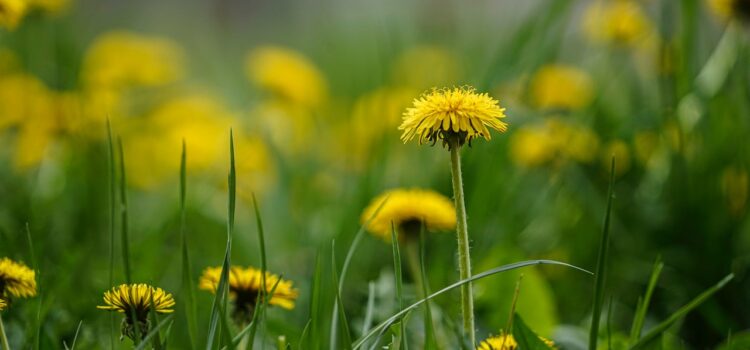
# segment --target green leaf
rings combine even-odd
[[[513,321],[512,334],[518,345],[518,349],[529,350],[549,350],[553,349],[543,342],[539,336],[530,329],[528,327],[520,316],[515,312]]]
[[[332,275],[333,283],[335,294],[335,299],[340,319],[342,320],[341,324],[343,340],[342,349],[351,349],[352,343],[351,334],[345,312],[344,306],[341,297],[340,293],[337,287],[339,283],[336,265],[335,250],[335,240],[332,243],[332,250],[331,254],[332,260]]]
[[[631,329],[630,338],[630,343],[635,343],[640,337],[645,319],[652,295],[659,277],[664,265],[660,260],[660,256],[656,258],[649,282],[646,292],[643,298],[639,299]]]

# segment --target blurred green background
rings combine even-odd
[[[750,55],[747,0],[460,1],[440,0],[199,1],[27,0],[26,10],[14,14],[11,0],[0,0],[0,255],[32,263],[25,227],[28,222],[38,265],[39,297],[16,303],[2,314],[13,346],[27,349],[40,303],[41,348],[52,349],[71,342],[80,321],[79,348],[106,348],[111,336],[108,313],[95,309],[108,286],[110,236],[107,119],[124,147],[130,214],[130,247],[135,281],[152,283],[176,294],[178,311],[170,345],[186,349],[185,318],[180,316],[179,157],[183,137],[188,153],[188,234],[194,279],[207,266],[221,265],[225,243],[229,129],[234,129],[237,150],[238,204],[233,263],[256,265],[260,262],[251,194],[257,194],[266,230],[269,269],[293,281],[301,295],[294,310],[271,309],[264,335],[266,342],[284,334],[294,345],[311,316],[328,328],[334,297],[330,274],[331,240],[336,239],[336,256],[342,260],[360,224],[361,211],[376,195],[395,187],[422,187],[451,195],[448,153],[440,148],[400,143],[398,127],[402,111],[429,88],[470,85],[498,99],[508,115],[509,131],[463,150],[467,206],[475,272],[519,260],[547,257],[594,270],[605,206],[610,156],[617,156],[611,251],[606,300],[612,300],[611,330],[626,337],[635,307],[658,255],[666,264],[645,323],[647,329],[732,271],[736,279],[670,330],[679,349],[710,349],[750,328],[750,221],[748,217],[750,142]],[[531,327],[568,349],[585,348],[594,278],[567,268],[525,268],[517,309]],[[391,246],[368,235],[355,255],[342,298],[358,337],[371,280],[376,287],[377,322],[396,312]],[[491,277],[475,284],[480,340],[506,326],[518,272]],[[456,280],[455,239],[450,232],[428,236],[426,262],[428,278],[433,291]],[[459,312],[457,292],[437,299],[434,307],[446,336],[452,339]],[[316,256],[324,265],[322,312],[311,314],[310,299]],[[197,291],[200,339],[205,338],[212,296]],[[116,283],[123,282],[119,237],[115,243]],[[410,332],[419,349],[420,322],[414,321]],[[409,301],[417,298],[407,276]]]

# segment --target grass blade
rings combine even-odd
[[[235,160],[233,134],[230,130],[230,169],[228,177],[228,187],[229,191],[228,206],[227,235],[227,239],[225,253],[222,265],[221,274],[214,298],[209,323],[209,328],[206,346],[207,350],[213,349],[217,328],[220,322],[224,324],[224,319],[220,314],[220,310],[221,305],[225,305],[228,298],[228,286],[229,270],[231,266],[231,256],[232,238],[234,227],[235,210],[236,202],[236,183]]]
[[[322,249],[319,249],[316,259],[315,267],[312,284],[310,301],[311,299],[310,312],[311,321],[310,332],[310,338],[309,343],[306,349],[316,350],[320,348],[321,343],[320,336],[322,332],[319,316],[321,315],[323,294],[321,289],[323,285],[323,263],[321,258],[322,254]]]
[[[656,258],[652,272],[646,292],[643,299],[639,299],[638,308],[637,306],[631,330],[630,339],[631,344],[635,343],[640,337],[645,319],[652,295],[659,277],[664,265],[660,260],[660,256]]]
[[[308,320],[308,321],[303,329],[303,330],[299,339],[298,350],[303,350],[303,344],[306,344],[306,341],[309,335],[310,326],[311,324],[311,320]]]
[[[391,235],[392,251],[394,263],[394,270],[396,286],[397,298],[399,305],[399,309],[403,309],[404,305],[403,296],[402,264],[398,238],[395,227],[393,222],[391,222]],[[396,340],[401,344],[400,348],[407,350],[406,339],[406,328],[404,321],[400,321],[400,331]]]
[[[172,314],[167,316],[152,329],[134,349],[135,350],[144,350],[151,340],[159,333],[160,329],[166,326],[171,326],[172,320],[174,318],[174,314]]]
[[[185,141],[183,138],[180,172],[180,231],[182,251],[182,294],[185,298],[184,304],[188,327],[188,334],[191,349],[195,349],[197,342],[197,319],[196,300],[192,275],[192,270],[189,255],[186,227],[186,189],[187,185],[186,172],[186,164],[187,154]]]
[[[368,297],[367,301],[365,315],[362,327],[362,334],[366,334],[369,329],[370,329],[373,317],[374,311],[375,287],[374,282],[368,282]]]
[[[38,298],[36,315],[33,327],[31,329],[33,330],[32,345],[32,349],[39,349],[40,344],[41,324],[42,300],[42,284],[38,281],[41,281],[39,268],[38,267],[31,233],[28,221],[25,226],[30,258],[31,262],[31,266],[37,277],[37,292]]]
[[[79,335],[82,324],[83,321],[81,320],[78,325],[72,342],[70,348],[67,347],[67,345],[65,345],[65,349],[74,350],[76,345],[77,339]]]
[[[523,261],[501,266],[476,274],[469,278],[458,281],[437,291],[422,299],[412,304],[406,308],[388,318],[377,326],[373,328],[366,334],[354,342],[353,349],[359,349],[362,345],[365,342],[383,329],[388,327],[401,318],[427,301],[461,286],[487,277],[499,273],[516,269],[523,267],[544,264],[565,266],[580,271],[591,274],[591,272],[579,267],[569,264],[552,260],[531,260],[527,261]]]
[[[336,266],[335,245],[335,241],[332,241],[332,250],[331,254],[332,260],[332,277],[335,293],[336,303],[340,319],[341,317],[341,323],[343,339],[342,349],[351,349],[352,342],[351,335],[348,323],[346,316],[344,306],[341,297],[340,292],[337,287],[339,283],[337,270]],[[331,333],[337,336],[335,331]]]
[[[256,314],[259,314],[261,322],[265,316],[265,308],[267,305],[267,300],[271,298],[266,298],[266,277],[267,265],[264,234],[264,229],[257,200],[255,195],[253,192],[252,197],[257,227],[260,253],[261,279],[261,290],[258,296],[263,303],[259,307],[254,310],[253,321],[253,326],[250,331],[249,336],[249,344],[251,344],[254,340],[258,324],[256,319]]]
[[[429,296],[429,286],[425,266],[425,228],[423,223],[420,227],[419,256],[419,266],[421,278],[422,297]],[[424,311],[425,344],[424,345],[425,349],[438,349],[436,337],[435,339],[435,334],[431,309],[429,301],[426,301]]]
[[[589,337],[589,350],[596,350],[598,341],[599,326],[604,294],[604,287],[605,277],[609,247],[610,235],[609,231],[611,210],[613,194],[615,167],[615,158],[612,156],[610,172],[610,178],[607,195],[607,205],[602,232],[597,260],[595,279],[594,297],[592,319]]]
[[[700,305],[722,288],[734,278],[734,274],[729,274],[715,285],[702,293],[685,305],[683,306],[664,321],[659,324],[652,329],[630,348],[632,350],[641,348],[653,341],[666,330],[675,322]]]

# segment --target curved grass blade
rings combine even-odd
[[[342,349],[351,349],[352,342],[351,335],[348,323],[346,316],[344,306],[341,297],[340,292],[337,287],[339,283],[337,270],[336,268],[335,245],[335,239],[332,243],[332,250],[331,254],[332,260],[332,277],[335,293],[335,299],[340,318],[341,318],[343,340]]]
[[[469,283],[482,279],[489,276],[503,272],[508,271],[527,266],[544,264],[565,266],[580,271],[591,274],[591,272],[579,267],[569,264],[553,260],[530,260],[528,261],[523,261],[501,266],[476,274],[469,278],[461,280],[443,288],[416,302],[385,320],[377,326],[373,328],[365,335],[354,342],[353,349],[357,349],[361,347],[364,342],[383,329],[388,327],[401,318],[424,303],[434,298],[463,285]]]
[[[398,235],[397,237],[395,226],[393,222],[391,222],[391,238],[392,250],[394,265],[394,274],[396,286],[397,298],[399,305],[399,309],[403,309],[404,305],[403,296],[403,288],[402,269],[401,256],[399,246]],[[394,341],[400,344],[399,348],[403,348],[404,350],[408,350],[406,342],[407,335],[406,334],[406,326],[403,320],[400,323],[400,332]]]
[[[661,261],[660,257],[657,257],[652,272],[646,292],[643,299],[639,299],[638,308],[637,306],[631,330],[630,339],[631,344],[635,343],[640,337],[645,319],[652,295],[659,277],[664,265]]]
[[[368,282],[368,296],[367,303],[364,320],[362,327],[362,334],[366,334],[369,329],[370,329],[373,317],[374,310],[375,284],[372,282]]]
[[[258,325],[256,316],[260,316],[261,321],[265,316],[265,308],[267,304],[266,290],[266,277],[267,265],[264,234],[264,229],[257,200],[255,195],[253,192],[252,197],[257,226],[260,254],[261,262],[260,260],[261,270],[261,290],[257,297],[264,302],[257,308],[254,311],[252,324],[249,335],[249,344],[253,343]]]
[[[308,321],[303,329],[303,330],[299,339],[298,350],[303,350],[303,344],[306,344],[307,337],[309,336],[309,331],[311,323],[311,320],[308,320]]]
[[[598,341],[599,327],[604,294],[604,286],[610,238],[610,231],[609,233],[611,209],[613,198],[615,160],[614,155],[611,160],[610,178],[607,195],[607,204],[597,260],[595,279],[594,297],[592,318],[589,339],[589,350],[596,350]]]
[[[654,340],[671,326],[671,325],[704,302],[714,294],[721,289],[734,278],[734,274],[730,273],[716,284],[699,295],[674,313],[667,319],[656,326],[640,339],[635,344],[631,346],[631,350],[642,348]]]
[[[388,200],[387,196],[379,205],[370,217],[360,227],[356,234],[354,239],[348,249],[340,274],[338,288],[338,294],[342,293],[345,279],[351,262],[353,258],[354,253],[362,240],[367,227],[370,223],[377,215]],[[338,336],[337,334],[338,328],[338,318],[339,314],[338,310],[339,304],[334,302],[331,319],[332,318],[330,334],[330,348],[335,349]]]

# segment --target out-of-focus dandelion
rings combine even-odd
[[[514,337],[510,334],[504,334],[502,331],[500,335],[491,337],[484,340],[477,348],[477,350],[519,350],[518,344]],[[547,346],[551,348],[556,349],[553,342],[543,337],[539,337]]]
[[[537,126],[522,126],[510,135],[510,145],[509,143],[510,158],[514,163],[523,167],[531,168],[540,166],[554,159],[556,149],[549,133],[545,128]]]
[[[325,100],[328,94],[326,81],[323,75],[311,61],[300,53],[286,48],[272,46],[258,47],[247,54],[245,65],[245,71],[249,79],[260,87],[269,91],[283,100],[309,108],[319,107]]]
[[[604,170],[609,172],[611,165],[611,160],[614,155],[616,160],[614,172],[616,176],[620,176],[626,173],[631,168],[631,156],[629,146],[623,141],[618,139],[609,142],[603,149],[601,156],[601,163]]]
[[[263,297],[270,297],[267,305],[276,306],[290,310],[294,308],[295,302],[299,294],[297,290],[293,288],[293,283],[267,271],[265,277],[265,290],[264,290],[262,274],[260,270],[253,267],[231,266],[228,276],[229,294],[233,304],[232,317],[238,324],[243,325],[251,321],[257,303],[264,303]],[[199,281],[199,288],[215,294],[221,277],[221,267],[208,267],[204,271]]]
[[[361,216],[361,220],[364,225],[372,217],[367,229],[376,236],[387,241],[391,240],[392,222],[395,227],[399,238],[403,240],[418,240],[422,225],[428,231],[444,231],[456,228],[456,216],[454,204],[449,198],[435,191],[415,188],[416,189],[395,189],[387,191],[376,197],[371,202],[364,210]]]
[[[593,95],[593,84],[591,79],[587,73],[575,67],[566,65],[556,64],[552,64],[541,67],[535,74],[530,83],[531,97],[533,104],[543,109],[564,110],[576,110],[585,107],[591,102]]]
[[[288,156],[296,155],[310,151],[312,137],[318,137],[319,135],[315,133],[315,120],[313,114],[308,108],[277,99],[262,102],[255,106],[250,112],[252,119],[257,120],[261,124],[260,127],[269,137],[271,142]]]
[[[628,0],[620,0],[618,1],[596,1],[591,3],[584,13],[583,28],[586,35],[593,41],[600,43],[622,46],[636,46],[645,42],[650,36],[654,34],[653,26],[641,7],[636,1]]]
[[[405,86],[421,90],[435,86],[443,86],[459,79],[461,73],[460,64],[458,58],[446,49],[438,46],[417,46],[409,49],[402,53],[396,60],[393,67],[392,74],[394,83],[400,86]]]
[[[0,27],[4,27],[11,30],[15,29],[22,19],[26,13],[28,8],[27,0],[0,0]]]
[[[70,6],[71,0],[26,0],[31,8],[40,10],[46,13],[49,13],[54,15],[59,14],[63,12]]]
[[[729,211],[735,217],[741,218],[745,210],[750,192],[750,177],[745,169],[736,166],[725,169],[721,177],[721,188],[726,200]]]
[[[4,256],[0,261],[0,297],[6,301],[16,298],[27,298],[35,296],[37,292],[37,286],[34,271],[22,263],[16,262]]]
[[[553,138],[553,141],[559,152],[565,157],[580,163],[590,163],[596,160],[599,150],[600,142],[599,138],[595,132],[587,126],[564,121],[559,118],[550,118],[545,121],[546,126]]]
[[[402,141],[407,142],[417,137],[420,143],[426,141],[435,143],[439,140],[450,150],[452,180],[457,222],[457,233],[460,279],[467,279],[471,277],[471,264],[466,213],[460,157],[460,148],[467,142],[471,144],[472,139],[480,137],[490,140],[490,128],[502,132],[507,131],[507,124],[501,120],[505,118],[504,109],[499,106],[499,102],[485,93],[478,93],[470,87],[435,89],[414,100],[414,105],[405,112],[399,130],[403,130]],[[473,300],[472,283],[462,285],[461,294],[463,325],[464,334],[472,345],[476,344],[473,308]]]
[[[172,313],[175,302],[171,294],[166,292],[160,288],[153,287],[147,284],[122,284],[105,292],[103,299],[106,305],[98,306],[97,309],[113,311],[124,314],[124,318],[121,326],[121,337],[126,336],[131,339],[136,343],[140,342],[151,331],[151,326],[148,317],[152,309],[157,313]],[[137,333],[140,337],[140,339],[135,338]]]
[[[528,168],[541,166],[550,163],[554,166],[559,166],[569,161],[585,164],[591,163],[597,159],[600,146],[600,141],[595,132],[586,126],[571,122],[555,117],[548,118],[542,123],[523,126],[511,135],[510,147],[509,151],[511,159],[515,164]]]
[[[750,23],[750,1],[744,0],[707,0],[709,7],[715,15],[724,21],[736,20],[741,22]]]
[[[465,87],[448,89],[435,89],[414,100],[414,105],[404,113],[403,121],[398,129],[403,131],[401,138],[406,143],[417,137],[420,143],[429,142],[435,143],[439,140],[450,149],[456,149],[478,137],[484,137],[487,141],[491,139],[489,128],[503,132],[507,130],[507,124],[502,121],[505,109],[500,107],[497,101],[485,93],[477,93],[473,88]]]

